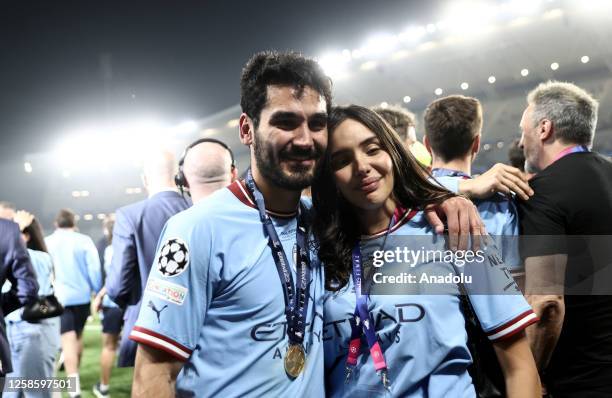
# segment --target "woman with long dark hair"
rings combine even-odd
[[[469,275],[467,264],[463,271],[458,269],[467,258],[466,252],[446,251],[445,240],[436,235],[423,216],[423,207],[440,202],[453,194],[428,181],[428,174],[404,148],[395,133],[374,111],[353,105],[333,109],[330,116],[328,147],[312,188],[315,215],[313,229],[318,243],[318,256],[325,266],[327,288],[331,291],[325,302],[325,359],[327,392],[330,397],[350,396],[475,397],[476,393],[468,371],[472,359],[467,342],[466,322],[462,309],[460,291],[490,293],[486,295],[469,294],[469,299],[483,329],[493,344],[504,375],[507,396],[528,397],[540,394],[538,374],[523,329],[538,319],[520,294],[501,295],[504,286],[515,286],[500,267],[491,263],[488,252],[478,252],[482,260]],[[473,284],[466,276],[477,278]]]
[[[49,378],[53,377],[55,358],[60,346],[60,326],[59,317],[50,318],[41,320],[36,323],[31,323],[21,319],[21,310],[17,310],[6,316],[7,332],[11,350],[11,357],[13,364],[13,372],[7,376],[24,378],[29,380]],[[53,265],[51,257],[48,253],[40,223],[30,214],[24,211],[18,211],[15,215],[15,220],[22,228],[22,237],[28,249],[29,257],[37,277],[39,287],[38,296],[44,296],[53,294]],[[5,397],[19,397],[22,393],[14,392],[4,392]],[[36,395],[52,397],[50,390],[42,390]]]

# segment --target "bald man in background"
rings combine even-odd
[[[188,146],[182,160],[179,163],[179,170],[176,181],[178,186],[182,180],[181,173],[183,173],[189,193],[194,205],[217,190],[227,186],[236,180],[237,176],[237,171],[234,162],[233,154],[227,145],[220,141],[212,139],[200,139]]]
[[[144,161],[142,180],[149,197],[139,202],[117,209],[112,243],[113,255],[106,281],[106,293],[116,304],[125,309],[123,337],[120,345],[118,366],[123,367],[133,366],[136,352],[136,344],[127,338],[137,318],[141,303],[142,296],[154,257],[158,239],[167,220],[173,215],[189,207],[192,204],[179,193],[174,181],[174,177],[177,171],[177,162],[173,153],[165,149],[157,149],[148,154]],[[108,391],[108,386],[100,386],[103,393]]]
[[[9,202],[5,201],[0,201],[0,218],[7,219],[12,221],[15,215],[15,209],[16,211],[15,205]]]

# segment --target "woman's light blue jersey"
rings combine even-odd
[[[30,260],[36,275],[37,281],[39,287],[38,296],[46,296],[53,293],[52,283],[53,277],[53,263],[50,255],[45,252],[28,249]],[[6,320],[17,321],[21,320],[21,310],[17,310],[12,312],[5,317]],[[2,290],[6,291],[10,289],[10,282],[6,281]]]
[[[330,292],[326,295],[324,307],[324,338],[327,394],[332,397],[475,397],[475,391],[467,369],[471,362],[464,317],[461,311],[458,286],[455,282],[441,283],[444,278],[464,274],[464,285],[481,324],[492,342],[514,335],[538,319],[521,294],[492,247],[482,253],[482,262],[465,265],[455,259],[456,270],[447,262],[425,257],[434,253],[448,254],[443,237],[434,235],[422,213],[406,212],[400,222],[393,227],[382,248],[385,232],[361,240],[362,257],[367,264],[374,265],[374,258],[383,259],[384,252],[389,256],[382,266],[366,268],[366,275],[381,274],[371,279],[381,282],[383,275],[396,277],[380,284],[373,282],[368,307],[388,366],[391,383],[391,395],[384,390],[368,353],[366,340],[362,338],[361,355],[349,382],[345,384],[345,364],[351,332],[349,322],[355,311],[355,298],[353,281],[337,292]],[[424,274],[428,280],[421,280]]]

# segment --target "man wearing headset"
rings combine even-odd
[[[175,179],[176,184],[182,192],[187,189],[194,205],[217,190],[227,186],[236,180],[237,176],[237,172],[233,154],[230,148],[223,142],[212,138],[204,138],[196,141],[188,146],[183,156],[179,162],[179,170]]]

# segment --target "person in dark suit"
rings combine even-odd
[[[20,230],[17,224],[12,221],[0,218],[0,287],[7,279],[11,284],[11,290],[1,294],[0,329],[0,377],[12,372],[10,349],[6,334],[4,316],[36,299],[39,286],[25,246],[21,239]]]
[[[123,335],[120,345],[118,367],[130,367],[134,365],[137,344],[127,338],[138,316],[142,296],[153,260],[158,239],[167,220],[173,215],[189,207],[191,203],[179,194],[173,181],[177,166],[174,154],[165,150],[150,154],[144,163],[143,182],[150,198],[122,207],[116,211],[112,245],[113,255],[105,286],[107,294],[116,304],[125,309]]]

